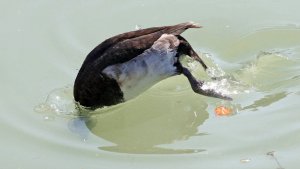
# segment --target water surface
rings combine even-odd
[[[6,1],[0,2],[2,24],[0,33],[1,37],[0,63],[1,85],[1,146],[0,161],[2,169],[53,168],[75,169],[92,168],[185,168],[189,169],[204,168],[208,169],[245,168],[270,169],[283,168],[290,169],[299,167],[300,136],[299,132],[300,60],[300,18],[298,14],[300,4],[297,0],[281,1],[226,1],[216,0],[204,2],[195,0],[185,1],[151,1],[135,0],[130,2],[116,1],[66,1],[62,2],[46,1]],[[138,97],[126,103],[96,111],[91,116],[79,117],[72,110],[72,85],[78,71],[86,55],[99,43],[110,36],[135,29],[136,25],[147,27],[174,24],[191,20],[199,23],[205,27],[197,30],[188,30],[183,34],[211,68],[211,75],[219,75],[218,81],[209,81],[232,95],[234,100],[230,102],[198,95],[193,93],[185,77],[177,76],[162,81]],[[234,109],[234,115],[226,117],[219,117],[214,114],[214,109],[221,105],[225,105]],[[202,79],[210,80],[209,76],[195,63],[188,64],[195,75]]]

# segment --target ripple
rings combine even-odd
[[[273,89],[278,88],[277,84],[293,78],[299,75],[299,60],[295,59],[290,56],[295,52],[290,48],[288,49],[273,49],[259,52],[256,56],[256,60],[246,63],[244,63],[242,69],[238,70],[233,73],[235,77],[244,83],[253,87],[260,90],[265,90],[265,91]]]
[[[63,116],[64,115],[77,115],[78,112],[76,108],[76,105],[74,101],[72,91],[72,87],[70,86],[66,86],[66,87],[55,89],[49,93],[47,97],[45,102],[38,105],[34,108],[35,111],[39,113],[45,113],[59,115]]]

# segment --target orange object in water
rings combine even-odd
[[[215,110],[215,114],[218,116],[225,116],[232,115],[232,111],[233,112],[231,108],[226,107],[222,106],[218,106]]]

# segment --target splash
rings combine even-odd
[[[215,91],[215,92],[225,96],[241,94],[242,93],[248,93],[252,90],[250,86],[245,84],[238,80],[232,75],[231,74],[227,74],[219,65],[215,63],[213,59],[213,55],[209,53],[200,53],[199,51],[200,58],[204,59],[205,63],[209,65],[206,71],[206,73],[202,74],[198,74],[201,73],[201,67],[198,62],[190,58],[181,59],[186,63],[186,65],[197,77],[202,79],[206,76],[208,76],[208,78],[204,80],[204,82],[201,88],[204,90],[211,90]]]
[[[223,95],[235,95],[243,93],[249,93],[250,91],[249,87],[234,79],[230,76],[225,76],[223,77],[217,78],[213,78],[213,80],[204,82],[202,87],[200,87],[204,90],[212,90]]]
[[[245,63],[242,63],[243,67],[239,70],[234,73],[236,77],[244,83],[249,85],[258,90],[269,91],[275,89],[279,87],[283,84],[287,84],[287,81],[298,75],[297,68],[299,63],[297,59],[293,59],[293,50],[289,49],[282,50],[276,49],[266,51],[262,51],[257,54],[255,60],[250,61]]]
[[[212,60],[213,66],[209,67],[206,71],[208,75],[211,79],[203,83],[202,89],[207,90],[213,90],[224,95],[235,95],[243,93],[249,93],[251,89],[249,86],[243,83],[237,79],[231,74],[227,74],[218,64],[215,64]]]
[[[41,113],[49,113],[59,115],[73,115],[77,114],[76,104],[75,104],[72,93],[72,87],[70,86],[66,86],[66,87],[55,89],[52,91],[50,93],[47,97],[45,102],[38,105],[34,108],[35,111]]]
[[[209,67],[206,72],[207,72],[208,76],[210,76],[212,80],[213,81],[209,81],[205,82],[204,83],[202,87],[203,90],[213,90],[224,95],[227,95],[232,94],[229,89],[230,89],[230,84],[228,80],[225,76],[225,72],[217,65],[214,66],[216,67]]]
[[[211,61],[214,65],[207,69],[207,74],[212,79],[207,81],[203,84],[202,89],[207,90],[213,90],[224,95],[233,95],[253,92],[253,91],[261,89],[265,86],[270,88],[269,84],[275,84],[273,83],[279,81],[282,79],[286,79],[287,76],[285,71],[283,71],[283,67],[290,67],[292,63],[288,56],[294,53],[289,49],[283,50],[273,49],[266,51],[262,51],[257,54],[255,60],[247,63],[240,69],[235,71],[230,74],[225,73],[219,66],[212,61]],[[270,79],[270,77],[275,77],[277,78]],[[264,79],[268,79],[267,81]]]
[[[141,25],[135,25],[135,30],[141,30],[142,29]]]
[[[206,70],[207,74],[212,78],[223,77],[225,76],[225,72],[217,65],[214,66],[216,67],[211,67]]]

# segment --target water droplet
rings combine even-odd
[[[244,158],[246,159],[241,159],[240,162],[243,163],[248,163],[252,160],[249,158]]]
[[[139,25],[136,25],[135,28],[135,30],[141,30],[143,28]]]
[[[46,121],[53,121],[54,119],[54,117],[52,116],[45,116],[42,118]]]
[[[196,117],[198,116],[196,111],[194,111],[195,118]]]
[[[195,153],[201,152],[201,150],[194,150],[194,154]]]

